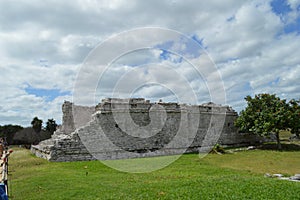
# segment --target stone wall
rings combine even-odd
[[[231,108],[227,106],[216,105],[212,103],[201,105],[189,105],[173,103],[151,103],[147,100],[141,98],[131,99],[104,99],[103,101],[95,107],[90,107],[76,106],[69,102],[65,102],[62,107],[63,113],[63,124],[60,130],[54,133],[51,139],[44,141],[32,147],[32,152],[38,156],[53,161],[63,161],[86,160],[99,159],[104,160],[154,156],[163,155],[180,154],[186,152],[196,152],[209,150],[214,144],[219,143],[226,146],[237,146],[253,144],[259,142],[259,138],[252,135],[238,133],[237,129],[234,125],[234,121],[237,117],[237,113]]]

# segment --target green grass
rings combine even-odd
[[[98,199],[299,199],[300,183],[267,178],[262,175],[265,173],[281,173],[289,175],[296,173],[300,173],[300,156],[299,151],[282,152],[266,150],[260,150],[248,151],[222,155],[210,154],[202,159],[196,154],[190,154],[184,155],[174,163],[163,169],[149,173],[136,174],[120,172],[113,169],[109,168],[98,161],[54,163],[35,157],[27,150],[16,148],[10,158],[10,199],[17,200],[23,200],[80,199],[89,199],[93,200]],[[147,158],[147,160],[156,158]]]

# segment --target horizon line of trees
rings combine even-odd
[[[36,118],[35,116],[31,122],[32,127],[37,133],[40,132],[43,128],[43,120],[38,118],[37,115]],[[44,131],[45,130],[51,133],[52,135],[56,129],[58,125],[57,125],[55,120],[52,118],[50,119],[48,119],[47,123],[46,121],[46,126],[44,127]]]
[[[50,136],[56,131],[57,127],[56,121],[52,118],[47,120],[46,125],[47,126],[43,127],[43,120],[39,119],[38,117],[34,117],[31,122],[31,126],[28,127],[24,127],[20,125],[6,124],[8,125],[0,125],[0,137],[5,138],[8,144],[16,144],[21,142],[19,140],[18,142],[16,138],[15,140],[16,133],[20,132],[26,136],[22,141],[25,143],[29,143],[31,142],[26,142],[26,140],[31,141],[37,141],[39,137],[45,138],[44,137],[43,135],[50,135]],[[29,129],[26,132],[25,129]],[[22,136],[18,136],[19,138],[21,137],[22,139]],[[29,135],[28,132],[30,132],[31,133]],[[31,132],[30,130],[32,127]],[[23,132],[20,131],[24,130],[23,131]],[[30,137],[28,138],[26,138],[26,137]]]

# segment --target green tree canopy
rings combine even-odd
[[[258,94],[253,98],[250,96],[244,97],[247,102],[247,106],[240,114],[235,124],[243,131],[250,132],[259,135],[264,136],[270,133],[275,133],[277,141],[278,149],[281,149],[281,145],[279,135],[279,131],[287,129],[289,125],[288,123],[289,111],[289,106],[286,100],[282,100],[274,94]]]
[[[289,101],[289,118],[288,125],[291,130],[291,133],[296,134],[299,138],[300,132],[300,100],[297,100],[293,99]]]
[[[56,130],[57,126],[56,121],[52,118],[53,119],[48,119],[48,121],[46,123],[46,130],[50,132],[52,135]]]
[[[34,117],[31,123],[32,126],[35,131],[35,132],[39,133],[41,131],[42,127],[43,121],[37,117]]]
[[[13,144],[13,140],[15,133],[23,129],[23,127],[22,126],[9,124],[10,125],[5,125],[1,126],[0,124],[0,137],[6,138],[8,144]]]

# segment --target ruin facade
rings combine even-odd
[[[67,100],[62,106],[62,126],[54,133],[50,139],[41,142],[37,145],[33,145],[31,150],[36,156],[47,159],[51,161],[76,161],[100,159],[100,160],[121,159],[178,154],[189,152],[196,152],[208,150],[216,143],[226,146],[241,146],[250,145],[260,142],[261,139],[253,135],[238,132],[238,129],[234,126],[234,122],[238,115],[231,107],[210,103],[199,105],[190,105],[174,103],[165,103],[163,102],[153,103],[142,98],[124,99],[120,99],[108,98],[101,101],[98,105],[90,107],[75,105]]]

